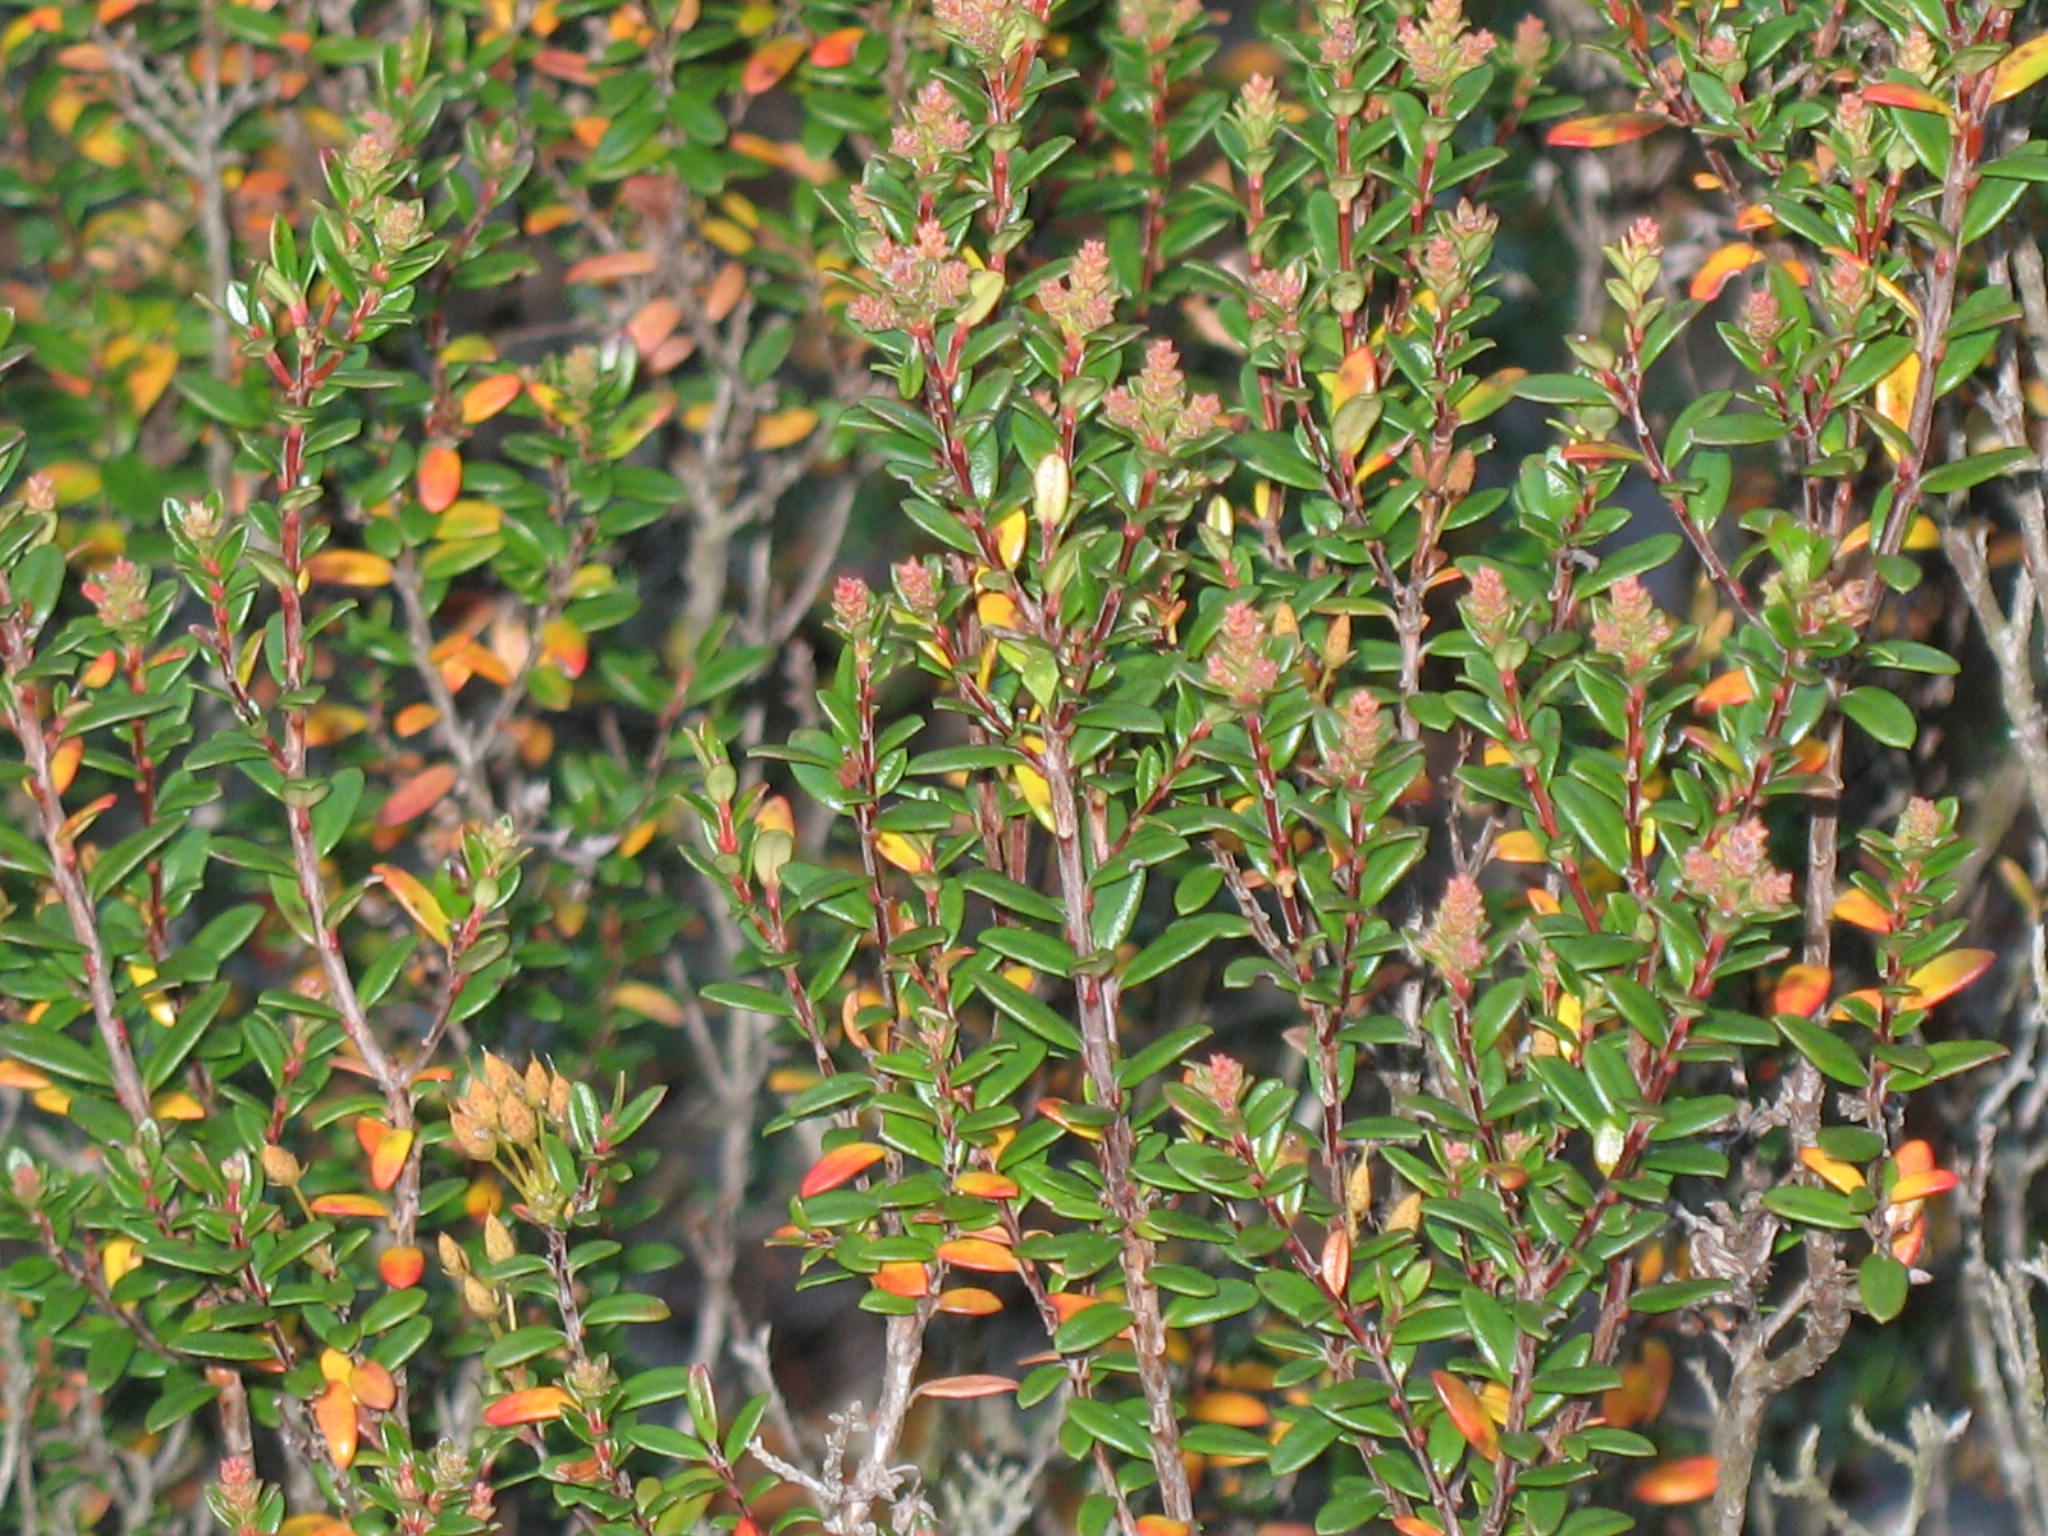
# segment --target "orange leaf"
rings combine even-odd
[[[569,1395],[561,1387],[543,1386],[516,1391],[496,1400],[485,1409],[483,1417],[488,1425],[497,1428],[550,1421],[559,1417],[570,1405]]]
[[[837,30],[819,39],[812,47],[809,54],[809,62],[817,68],[843,68],[852,62],[859,44],[867,34],[866,29],[858,26],[849,26]]]
[[[815,411],[805,407],[798,407],[764,416],[757,422],[752,435],[751,446],[758,450],[772,450],[790,447],[803,440],[816,428],[819,418]]]
[[[1832,971],[1826,967],[1799,964],[1788,967],[1779,977],[1772,995],[1771,1010],[1774,1014],[1790,1014],[1810,1019],[1826,1001],[1832,981]]]
[[[354,1131],[359,1145],[367,1156],[374,1157],[377,1149],[391,1129],[387,1123],[374,1116],[358,1116],[354,1124]]]
[[[1923,1139],[1916,1138],[1900,1145],[1894,1154],[1893,1163],[1901,1175],[1928,1171],[1936,1166],[1935,1154],[1930,1143]]]
[[[311,1410],[326,1443],[330,1458],[337,1469],[346,1470],[355,1458],[358,1446],[357,1403],[345,1381],[329,1381]]]
[[[993,1396],[1015,1391],[1019,1384],[1011,1378],[990,1374],[965,1374],[924,1382],[915,1389],[913,1397],[919,1396],[943,1399],[971,1399]]]
[[[428,811],[437,804],[454,788],[458,774],[453,764],[435,764],[421,771],[394,790],[379,811],[378,826],[386,828],[402,826]]]
[[[1701,1501],[1712,1496],[1718,1487],[1718,1464],[1714,1456],[1702,1455],[1664,1463],[1642,1474],[1633,1485],[1634,1496],[1640,1502],[1653,1505],[1674,1505]]]
[[[539,50],[532,60],[533,67],[542,74],[574,84],[591,85],[596,83],[596,77],[587,58],[580,54],[556,47]]]
[[[371,1166],[371,1180],[373,1187],[380,1191],[388,1191],[395,1186],[409,1157],[416,1135],[411,1129],[399,1129],[391,1132],[382,1139],[372,1155]]]
[[[1710,255],[1691,281],[1689,294],[1692,299],[1705,302],[1713,300],[1719,296],[1731,276],[1765,259],[1763,253],[1745,241],[1722,246]]]
[[[674,300],[659,296],[643,306],[627,323],[626,330],[642,360],[646,359],[675,332],[684,317],[682,309]]]
[[[1377,389],[1378,370],[1376,357],[1370,347],[1360,346],[1345,356],[1335,373],[1331,389],[1331,405],[1333,410],[1340,408],[1361,393]]]
[[[60,795],[69,790],[81,765],[85,744],[82,737],[67,737],[50,753],[49,770],[52,783]]]
[[[1020,1192],[1017,1183],[1002,1174],[979,1170],[970,1170],[959,1175],[954,1186],[957,1193],[983,1198],[1001,1200],[1016,1198]]]
[[[35,1092],[50,1088],[52,1084],[51,1079],[39,1069],[14,1059],[0,1059],[0,1086],[27,1092]]]
[[[875,1277],[876,1287],[890,1294],[902,1297],[915,1298],[925,1296],[929,1291],[929,1276],[924,1264],[912,1261],[892,1261],[882,1263]]]
[[[376,1197],[360,1194],[337,1194],[317,1197],[309,1203],[312,1214],[319,1216],[383,1218],[390,1214],[387,1205]]]
[[[1908,353],[1892,370],[1879,380],[1873,392],[1873,401],[1879,413],[1901,431],[1908,431],[1921,373],[1921,364],[1917,353]],[[1896,457],[1896,449],[1886,441],[1886,451]]]
[[[1997,959],[1992,950],[1958,948],[1915,970],[1906,980],[1911,991],[1901,1006],[1912,1009],[1929,1009],[1970,985],[1987,971]]]
[[[1047,1297],[1047,1304],[1059,1319],[1063,1322],[1083,1311],[1095,1306],[1104,1304],[1106,1298],[1088,1293],[1067,1291],[1050,1293]]]
[[[374,1360],[366,1360],[355,1365],[348,1382],[349,1388],[358,1403],[377,1411],[388,1411],[395,1406],[397,1399],[396,1384],[388,1369]]]
[[[1195,1397],[1188,1408],[1188,1415],[1194,1422],[1250,1429],[1261,1427],[1270,1421],[1271,1413],[1265,1402],[1252,1393],[1233,1390],[1218,1390],[1201,1393]]]
[[[854,1142],[839,1146],[827,1152],[813,1165],[800,1184],[799,1197],[807,1199],[847,1183],[886,1156],[886,1149],[878,1144],[867,1142]]]
[[[422,506],[429,512],[438,514],[454,503],[460,492],[463,468],[460,454],[452,447],[442,445],[428,448],[420,459],[417,476],[417,493]]]
[[[1394,1528],[1402,1536],[1443,1536],[1440,1528],[1433,1523],[1421,1517],[1411,1515],[1395,1517],[1392,1522]]]
[[[1573,118],[1554,125],[1547,134],[1547,142],[1555,147],[1605,148],[1643,138],[1671,125],[1671,119],[1659,113],[1628,111]]]
[[[1947,117],[1952,115],[1949,105],[1923,87],[1913,83],[1885,81],[1872,84],[1863,89],[1863,99],[1868,103],[1898,108]]]
[[[1133,1526],[1138,1536],[1187,1536],[1191,1528],[1188,1523],[1157,1514],[1147,1514],[1136,1519]],[[1278,1531],[1288,1528],[1275,1526],[1264,1526],[1261,1531]]]
[[[1670,1350],[1658,1339],[1645,1340],[1641,1359],[1621,1367],[1622,1386],[1602,1394],[1601,1416],[1614,1428],[1630,1429],[1654,1420],[1664,1405],[1672,1378],[1673,1362]]]
[[[486,378],[472,385],[462,396],[460,407],[461,418],[466,424],[475,425],[494,417],[508,407],[520,395],[524,383],[517,373],[505,372]]]
[[[371,871],[423,932],[437,943],[446,946],[451,938],[451,924],[443,908],[427,886],[406,870],[392,864],[377,864]]]
[[[401,1245],[388,1248],[380,1254],[378,1264],[380,1277],[393,1289],[408,1289],[420,1282],[424,1275],[425,1260],[423,1251],[418,1246]]]
[[[401,709],[393,719],[393,729],[400,738],[408,738],[418,734],[434,725],[441,717],[440,711],[434,706],[423,702],[408,705]]]
[[[1852,888],[1839,898],[1832,909],[1832,915],[1837,919],[1871,932],[1890,933],[1894,925],[1894,916],[1867,892],[1860,888]]]
[[[1894,1205],[1904,1205],[1952,1190],[1960,1181],[1955,1171],[1935,1168],[1923,1171],[1903,1174],[1894,1184],[1888,1195],[1889,1202]]]
[[[1748,702],[1754,698],[1754,689],[1746,671],[1739,668],[1722,673],[1704,686],[1695,698],[1694,706],[1697,711],[1704,713]]]
[[[975,1316],[991,1315],[1003,1309],[1003,1304],[992,1292],[976,1287],[956,1287],[942,1291],[936,1299],[937,1311],[954,1315]],[[914,1266],[921,1271],[923,1266]]]
[[[1320,1258],[1320,1270],[1325,1284],[1333,1295],[1341,1297],[1346,1293],[1351,1270],[1352,1246],[1349,1231],[1340,1223],[1333,1223],[1326,1236]]]
[[[1431,1378],[1439,1398],[1458,1431],[1481,1456],[1488,1460],[1494,1459],[1498,1450],[1498,1432],[1476,1394],[1459,1378],[1446,1371],[1435,1371]]]
[[[586,258],[572,265],[565,274],[566,281],[596,283],[651,274],[656,268],[656,255],[650,248],[606,253]]]
[[[1007,1246],[982,1238],[957,1238],[941,1244],[936,1253],[940,1260],[957,1268],[988,1273],[1015,1273],[1021,1268],[1014,1253]]]
[[[746,63],[741,76],[741,89],[745,95],[758,95],[770,89],[781,80],[807,51],[802,37],[786,36],[765,42]]]

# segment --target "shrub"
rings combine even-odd
[[[2048,165],[2018,114],[2048,61],[1997,6],[1740,6],[1706,21],[1611,6],[1598,70],[1576,75],[1535,16],[1483,30],[1452,1],[1270,8],[1272,46],[1227,55],[1193,3],[1129,0],[1108,11],[939,0],[929,14],[817,5],[446,6],[424,16],[103,3],[23,11],[0,37],[24,110],[8,173],[40,288],[22,287],[0,539],[0,667],[17,825],[0,825],[4,1083],[33,1096],[8,1157],[5,1361],[16,1501],[58,1527],[214,1520],[239,1532],[744,1529],[1016,1530],[1048,1495],[1059,1527],[1166,1536],[1200,1525],[1600,1536],[1647,1507],[1710,1501],[1707,1529],[1741,1529],[1767,1409],[1926,1281],[1931,1211],[1958,1182],[1907,1106],[2001,1050],[1932,1020],[1996,958],[1961,943],[1959,802],[1916,796],[1914,691],[1956,667],[1915,625],[1924,550],[1967,557],[1966,505],[2032,481],[2004,224]],[[783,1403],[737,1278],[755,1178],[790,1202],[774,1240],[885,1323],[866,1407],[812,1434]],[[1545,186],[1686,168],[1700,197],[1677,220],[1619,211],[1612,239],[1574,227]],[[686,1262],[698,1280],[682,1364],[653,1358],[654,1279]],[[1592,243],[1581,314],[1564,315],[1558,237]],[[878,550],[812,609],[857,514]],[[475,297],[520,281],[569,289],[509,318]],[[1661,1416],[1681,1357],[1709,1414]],[[983,1404],[920,1430],[923,1401]]]

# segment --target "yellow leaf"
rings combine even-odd
[[[451,925],[446,913],[430,889],[410,872],[392,864],[377,864],[372,871],[419,928],[438,944],[447,945],[451,936]]]
[[[1929,1009],[1967,987],[1989,970],[1996,960],[1995,952],[1983,949],[1958,949],[1944,955],[1914,971],[1907,979],[1908,993],[1901,1006],[1912,1009]]]
[[[1731,276],[1765,259],[1763,253],[1756,247],[1745,242],[1739,242],[1720,247],[1710,255],[1690,282],[1689,295],[1693,300],[1707,302],[1718,297]]]
[[[330,1458],[337,1469],[345,1470],[352,1464],[358,1449],[357,1405],[347,1385],[341,1381],[330,1381],[314,1404],[313,1414],[326,1443]]]
[[[957,1238],[939,1245],[936,1256],[942,1261],[957,1268],[990,1273],[1014,1273],[1021,1268],[1016,1256],[1007,1246],[983,1238]]]
[[[1485,1459],[1493,1461],[1498,1451],[1498,1430],[1469,1386],[1449,1372],[1440,1370],[1432,1373],[1431,1379],[1438,1397],[1461,1436]]]
[[[1874,401],[1878,413],[1902,431],[1908,430],[1921,373],[1921,364],[1917,353],[1909,353],[1875,386]],[[1887,440],[1884,446],[1893,459],[1898,459],[1898,450]]]
[[[1850,889],[1837,900],[1831,914],[1837,919],[1868,931],[1879,933],[1891,933],[1895,920],[1893,914],[1870,895],[1859,887]]]
[[[1849,1195],[1868,1188],[1864,1173],[1853,1165],[1825,1154],[1817,1147],[1805,1147],[1799,1153],[1800,1161],[1806,1168],[1842,1194]]]
[[[934,867],[933,853],[928,839],[890,831],[881,833],[875,840],[875,854],[886,862],[906,873],[917,875],[930,873]]]
[[[390,1213],[384,1202],[372,1196],[357,1194],[337,1194],[318,1197],[310,1202],[310,1210],[314,1215],[381,1219]]]
[[[1517,829],[1501,834],[1494,843],[1494,857],[1502,862],[1521,864],[1541,864],[1547,861],[1542,845],[1535,834],[1525,829]]]
[[[666,992],[647,983],[628,980],[615,988],[611,996],[611,1004],[672,1027],[681,1027],[685,1021],[685,1013],[680,1004]]]
[[[179,1090],[160,1093],[152,1103],[152,1112],[157,1119],[183,1121],[197,1121],[207,1118],[207,1111],[190,1093]]]
[[[1194,1398],[1188,1409],[1188,1415],[1195,1422],[1242,1428],[1259,1428],[1270,1421],[1271,1413],[1265,1402],[1252,1393],[1232,1390],[1202,1392]]]
[[[125,1237],[115,1237],[104,1243],[101,1252],[101,1266],[105,1283],[110,1289],[141,1265],[142,1261],[136,1241]]]
[[[1020,506],[999,520],[993,531],[998,562],[1006,572],[1015,569],[1024,552],[1028,531],[1028,518],[1024,509]]]
[[[2048,32],[2031,38],[2012,49],[1993,70],[1992,102],[2003,102],[2021,93],[2048,76]]]

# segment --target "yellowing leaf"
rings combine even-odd
[[[1024,552],[1028,532],[1029,522],[1025,509],[1020,506],[999,520],[992,531],[998,563],[1007,571],[1015,569]]]
[[[461,419],[467,424],[475,425],[490,419],[504,410],[518,397],[524,386],[518,373],[506,372],[486,378],[470,386],[463,394],[460,404]]]
[[[60,796],[71,788],[82,761],[85,743],[82,737],[67,737],[50,753],[49,768],[51,781]]]
[[[1551,146],[1582,148],[1605,148],[1643,138],[1671,125],[1671,119],[1659,113],[1629,111],[1577,117],[1554,125],[1546,137]]]
[[[101,1248],[101,1266],[103,1278],[109,1288],[118,1284],[120,1280],[140,1266],[142,1262],[137,1243],[127,1237],[115,1237],[107,1241]]]
[[[1721,674],[1702,688],[1694,700],[1695,709],[1704,713],[1748,702],[1754,697],[1754,690],[1746,671],[1738,668]]]
[[[1921,85],[1900,81],[1885,81],[1872,84],[1864,88],[1862,95],[1867,103],[1892,107],[1945,117],[1953,115],[1948,104]]]
[[[665,991],[645,982],[627,981],[615,988],[611,995],[611,1004],[672,1027],[682,1027],[687,1016],[681,1005]]]
[[[570,679],[580,678],[587,668],[590,654],[588,637],[580,626],[566,616],[559,615],[547,622],[542,631],[543,652]]]
[[[416,1135],[411,1129],[395,1129],[381,1139],[372,1156],[371,1165],[371,1180],[373,1187],[380,1191],[388,1191],[396,1185],[409,1157]]]
[[[1993,70],[1992,102],[2003,102],[2023,92],[2048,76],[2048,32],[2031,38],[2012,49]]]
[[[359,1404],[380,1412],[389,1411],[397,1404],[396,1382],[387,1368],[377,1361],[367,1359],[355,1365],[348,1383],[351,1393]]]
[[[1908,993],[1901,1006],[1913,1009],[1929,1009],[1970,985],[1987,971],[1997,959],[1994,951],[1979,949],[1959,949],[1948,953],[1914,971],[1907,979]]]
[[[1874,402],[1878,413],[1902,431],[1908,430],[1921,373],[1920,359],[1916,353],[1909,353],[1879,381],[1874,390]],[[1895,447],[1887,440],[1885,447],[1894,459],[1899,456]]]
[[[386,1249],[379,1255],[378,1266],[380,1276],[391,1289],[408,1289],[418,1284],[424,1275],[425,1257],[420,1247],[409,1245],[398,1245]]]
[[[915,875],[930,873],[934,867],[932,850],[928,839],[895,832],[883,832],[875,839],[875,851],[878,857],[902,871]]]
[[[1892,931],[1895,920],[1893,914],[1868,893],[1859,887],[1845,892],[1836,902],[1832,910],[1832,917],[1870,932],[1887,933]]]
[[[34,1092],[49,1088],[53,1081],[41,1070],[15,1059],[0,1059],[0,1086],[27,1092]]]
[[[1868,1187],[1864,1172],[1853,1165],[1827,1155],[1817,1147],[1804,1147],[1799,1152],[1800,1162],[1810,1171],[1842,1194],[1853,1194]]]
[[[827,1152],[814,1163],[801,1182],[798,1197],[808,1199],[849,1182],[885,1157],[886,1149],[878,1144],[867,1142],[854,1142],[839,1146]]]
[[[441,712],[435,706],[424,703],[416,703],[402,708],[393,719],[393,728],[396,734],[402,738],[414,736],[434,725],[441,717]]]
[[[1474,1392],[1459,1378],[1446,1371],[1432,1372],[1431,1379],[1438,1397],[1461,1436],[1485,1459],[1493,1461],[1498,1451],[1498,1431]]]
[[[392,864],[377,864],[371,871],[421,930],[436,942],[445,946],[451,938],[451,925],[443,908],[427,886],[406,870]]]
[[[305,561],[305,572],[311,580],[327,584],[360,587],[379,587],[389,585],[394,574],[390,561],[369,551],[331,548],[319,551]]]
[[[1521,864],[1541,864],[1547,861],[1542,845],[1535,834],[1525,829],[1515,829],[1502,834],[1496,839],[1493,850],[1495,858],[1503,862]]]
[[[152,1113],[158,1119],[180,1121],[197,1121],[207,1118],[207,1111],[192,1094],[181,1090],[173,1090],[159,1094],[152,1103]]]

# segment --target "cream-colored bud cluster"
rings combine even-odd
[[[493,1161],[503,1149],[531,1149],[545,1128],[559,1129],[567,1123],[571,1092],[570,1082],[534,1057],[522,1075],[499,1056],[486,1052],[481,1071],[473,1075],[451,1110],[451,1129],[456,1145],[468,1156],[479,1161]]]

